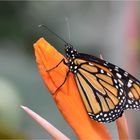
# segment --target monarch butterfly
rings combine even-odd
[[[55,33],[50,30],[47,26],[43,25],[40,25],[45,27],[51,32],[61,39],[62,41],[66,43],[65,46],[65,50],[67,62],[63,59],[53,68],[49,70],[51,70],[59,66],[59,64],[63,62],[64,64],[68,66],[69,69],[64,79],[64,81],[58,88],[54,94],[61,88],[66,81],[69,74],[69,73],[73,73],[76,84],[84,104],[88,114],[90,118],[95,120],[99,122],[110,122],[114,121],[120,117],[121,117],[124,111],[124,110],[131,109],[139,109],[140,107],[140,83],[137,79],[127,72],[117,66],[114,65],[102,59],[100,59],[94,56],[87,54],[80,53],[75,50],[72,45],[68,43],[61,38]]]

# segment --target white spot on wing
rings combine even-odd
[[[115,66],[115,70],[118,71],[119,71],[117,66]]]
[[[139,102],[135,101],[135,104],[138,105],[138,103]]]
[[[127,72],[126,72],[124,72],[124,76],[126,76],[127,78],[128,74]]]
[[[121,78],[122,77],[121,74],[117,73],[116,74],[118,78]]]
[[[119,79],[118,80],[121,85],[124,85],[122,81]]]
[[[132,85],[129,81],[127,85],[129,87],[131,87]]]
[[[74,66],[75,69],[77,69],[77,66]]]
[[[117,85],[117,80],[115,79],[114,80],[114,81]]]
[[[132,83],[133,81],[129,79],[129,83]]]
[[[100,116],[98,115],[95,117],[98,118]]]
[[[128,103],[131,104],[132,104],[131,100],[128,100]]]
[[[106,121],[110,119],[108,118],[106,118]]]
[[[103,114],[101,111],[100,115],[102,116]]]
[[[133,98],[133,95],[131,91],[128,93],[128,94],[130,98]]]
[[[126,108],[128,108],[128,104],[127,103]]]
[[[103,73],[104,73],[104,70],[101,69],[100,72]]]
[[[111,74],[107,73],[107,75],[111,77]]]
[[[120,89],[121,92],[123,92],[123,89]]]
[[[88,64],[91,66],[93,66],[93,64],[91,63]]]

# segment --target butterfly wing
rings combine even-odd
[[[110,122],[115,120],[122,115],[124,109],[136,109],[140,108],[140,82],[135,78],[131,75],[122,69],[112,64],[100,59],[90,55],[80,53],[75,60],[75,63],[78,64],[78,70],[76,74],[75,75],[75,79],[79,90],[83,100],[86,108],[90,117],[100,122]]]
[[[125,88],[127,92],[127,96],[126,94],[127,98],[127,102],[125,108],[126,109],[140,109],[140,85],[139,81],[138,81],[134,79],[132,79],[130,78],[127,83],[126,87]]]
[[[140,109],[140,83],[137,79],[127,72],[120,68],[116,66],[111,65],[113,64],[108,64],[108,65],[112,70],[113,68],[114,73],[119,79],[119,83],[123,85],[125,93],[126,99],[126,101],[124,109]]]
[[[110,122],[115,120],[122,115],[124,108],[126,98],[124,95],[123,85],[119,84],[119,80],[117,76],[114,76],[114,73],[106,66],[100,63],[104,63],[104,61],[96,59],[91,60],[91,56],[89,59],[87,58],[89,55],[88,56],[84,54],[82,58],[82,55],[81,55],[75,59],[74,63],[78,65],[78,69],[76,74],[75,75],[75,80],[82,98],[85,106],[89,115],[91,118],[100,122]],[[97,62],[100,61],[102,62]]]

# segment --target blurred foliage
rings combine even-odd
[[[14,2],[6,1],[0,1],[0,36],[0,40],[6,40],[8,39],[18,43],[20,47],[21,47],[27,51],[27,53],[29,53],[33,55],[33,50],[31,46],[32,46],[33,42],[37,39],[38,33],[36,32],[33,33],[31,28],[30,27],[28,20],[29,19],[24,20],[24,13],[29,2],[25,1],[12,1]],[[38,28],[37,24],[36,26],[36,30]],[[0,47],[4,47],[5,46],[0,46]]]
[[[23,32],[23,28],[20,27],[22,27],[21,25],[23,24],[20,18],[22,14],[21,13],[23,10],[26,4],[26,2],[7,2],[9,1],[3,2],[1,0],[0,5],[0,15],[1,19],[0,26],[1,30],[0,35],[1,39],[5,39],[9,38],[14,39],[14,37],[22,37],[24,36]]]
[[[23,131],[22,133],[17,131],[17,132],[10,130],[8,129],[10,128],[4,128],[6,127],[1,125],[0,128],[0,139],[27,139],[27,135],[26,137],[24,133],[23,135]]]

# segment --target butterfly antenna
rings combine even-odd
[[[65,20],[67,24],[68,34],[69,40],[69,44],[71,42],[70,35],[70,26],[68,17],[66,17]]]
[[[57,37],[62,41],[67,44],[68,44],[66,41],[54,32],[45,25],[41,24],[42,25],[38,25],[38,27],[43,27],[53,34]]]

